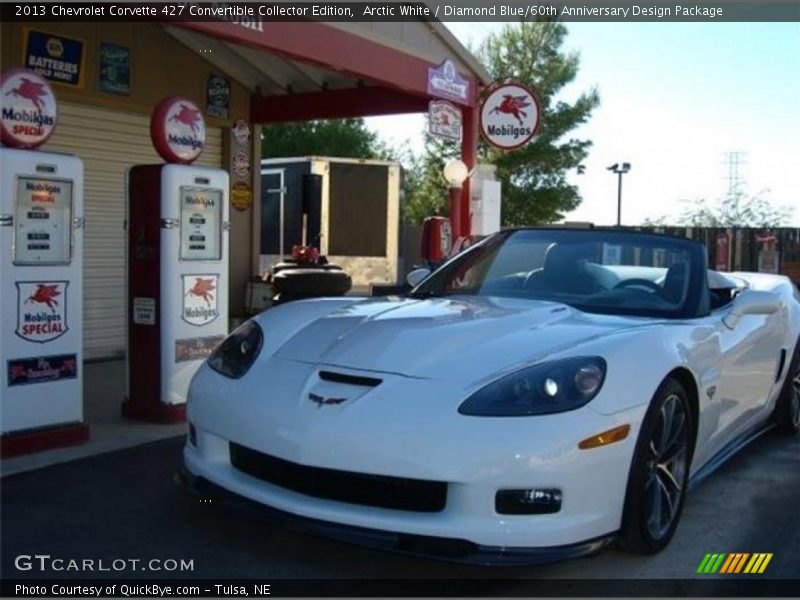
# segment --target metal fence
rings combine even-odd
[[[758,271],[777,272],[788,276],[800,284],[800,228],[709,228],[687,227],[637,227],[636,230],[656,232],[685,237],[703,242],[707,247],[710,266],[719,270],[732,271]]]

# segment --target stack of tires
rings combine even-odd
[[[329,263],[322,257],[318,262],[314,262],[292,259],[286,259],[270,268],[270,281],[276,294],[273,299],[273,305],[296,300],[320,297],[341,296],[347,293],[352,287],[351,277],[338,266]]]

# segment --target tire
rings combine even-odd
[[[276,264],[271,267],[271,272],[273,276],[283,271],[293,269],[319,269],[327,271],[340,271],[342,270],[340,266],[330,264],[300,263],[291,259],[288,259]]]
[[[622,549],[641,554],[655,554],[666,547],[674,535],[684,506],[693,446],[692,431],[692,413],[686,392],[678,381],[668,378],[660,385],[653,398],[644,419],[635,448],[629,476],[619,542]]]
[[[798,343],[792,356],[782,389],[777,401],[773,417],[779,431],[788,435],[796,434],[800,429],[800,343]]]
[[[280,272],[273,277],[273,284],[278,294],[293,297],[309,297],[340,296],[345,294],[353,286],[350,276],[340,270],[306,269],[288,269]]]

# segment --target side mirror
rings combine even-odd
[[[424,268],[418,268],[413,270],[407,274],[406,279],[407,283],[413,288],[415,287],[431,273],[430,269]]]
[[[772,293],[764,291],[743,290],[735,299],[732,305],[731,311],[723,318],[723,323],[730,329],[734,329],[744,315],[769,315],[778,311],[781,305],[779,297]]]

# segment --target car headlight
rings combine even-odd
[[[599,357],[577,357],[533,365],[503,377],[482,388],[460,405],[459,413],[472,416],[517,416],[540,415],[570,411],[582,407],[594,398],[602,387],[606,373],[606,361]]]
[[[252,365],[260,352],[263,341],[263,334],[259,325],[254,320],[249,320],[233,331],[212,353],[206,362],[212,369],[225,376],[236,379],[240,378],[245,375]]]

